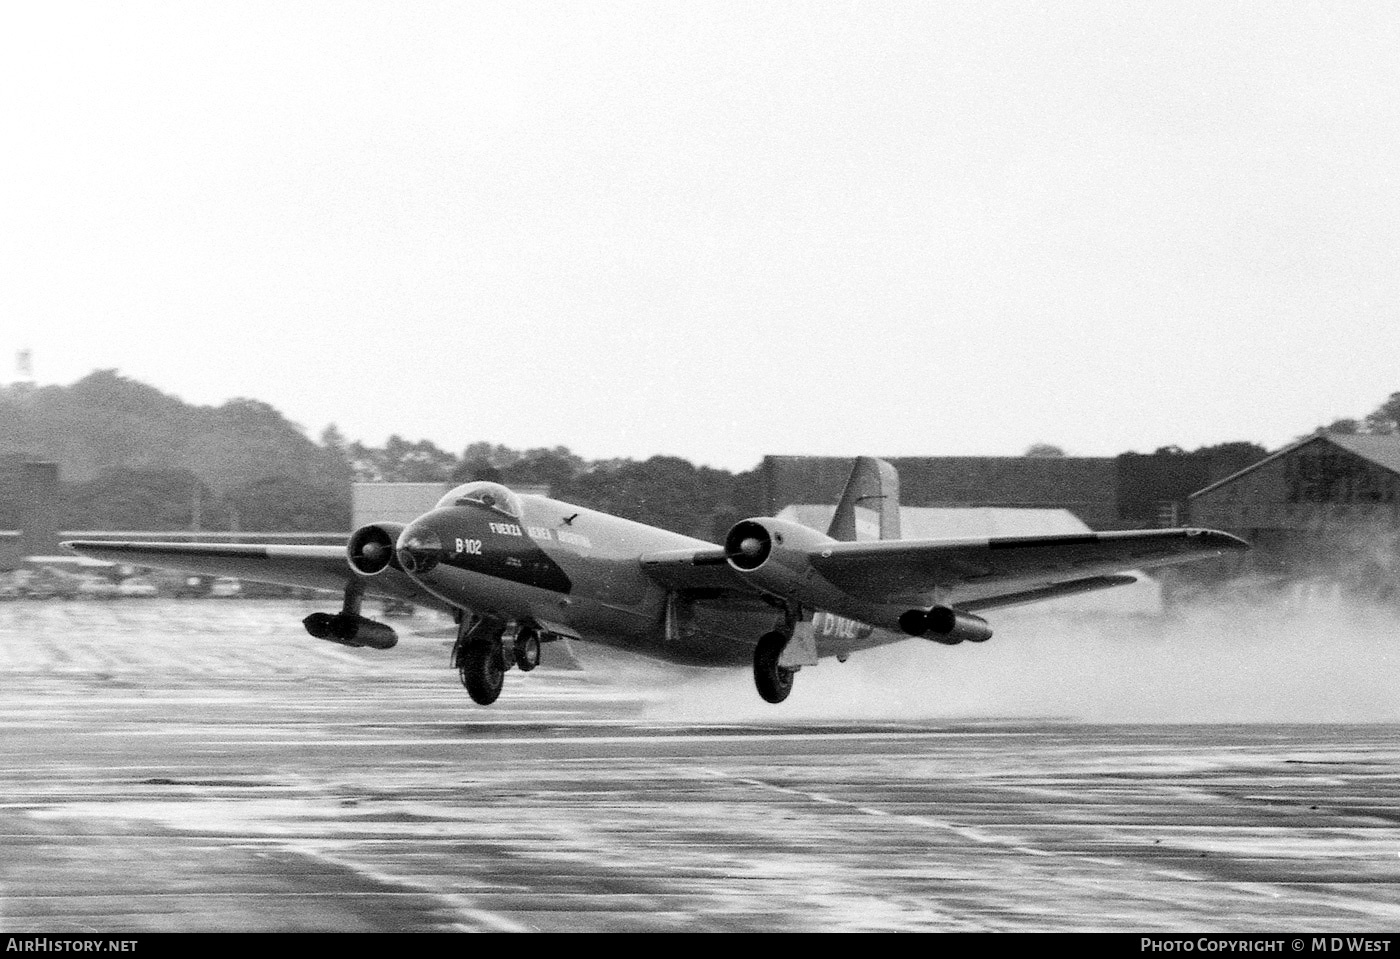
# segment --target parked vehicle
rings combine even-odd
[[[118,595],[118,588],[116,584],[96,576],[84,576],[78,578],[74,585],[74,598],[83,599],[110,599]]]
[[[167,575],[166,584],[170,592],[177,598],[202,598],[208,595],[210,578],[193,575],[174,577]]]
[[[124,580],[117,585],[117,595],[124,598],[151,598],[159,595],[159,591],[153,582],[141,577],[131,577]]]
[[[242,585],[238,580],[224,577],[216,579],[210,586],[208,593],[209,597],[224,598],[236,597],[242,594]]]

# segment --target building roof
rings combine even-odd
[[[923,507],[901,506],[900,515],[902,539],[947,539],[1049,534],[1072,534],[1090,531],[1088,527],[1067,510],[1056,508],[952,507]],[[822,504],[792,504],[784,508],[777,516],[826,533],[837,507]],[[861,539],[877,539],[879,532],[878,518],[874,510],[856,507],[857,531]]]
[[[1014,507],[1067,508],[1092,525],[1111,524],[1117,520],[1117,466],[1114,457],[1022,457],[888,457],[899,474],[901,503],[924,507]],[[764,469],[770,514],[790,503],[834,502],[838,499],[851,471],[852,457],[789,456],[766,455]]]
[[[1351,435],[1331,434],[1328,438],[1341,447],[1390,471],[1400,474],[1400,435]]]
[[[1264,458],[1190,495],[1192,499],[1228,484],[1268,463],[1308,445],[1319,441],[1329,443],[1392,472],[1400,474],[1400,435],[1360,435],[1319,432],[1302,438],[1284,447]]]

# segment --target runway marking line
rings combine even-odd
[[[282,847],[307,857],[320,860],[368,878],[385,886],[406,888],[416,895],[426,895],[444,902],[456,913],[497,932],[530,932],[532,928],[479,908],[469,903],[464,895],[443,893],[424,882],[420,882],[383,872],[366,864],[341,860],[304,842],[293,842]],[[475,931],[472,927],[458,923],[453,926],[460,931]]]
[[[737,782],[798,797],[808,801],[851,808],[865,815],[906,819],[919,824],[951,833],[965,839],[984,845],[994,845],[1031,856],[1052,857],[1056,854],[1007,839],[991,835],[975,828],[921,816],[912,816],[883,810],[853,802],[747,777],[736,776],[708,767],[697,767],[700,772],[713,778]]]
[[[1115,868],[1138,865],[1126,860],[1106,859],[1100,856],[1056,853],[990,834],[976,828],[920,816],[910,816],[877,809],[857,803],[749,777],[737,776],[709,767],[694,767],[701,773],[712,778],[741,783],[823,804],[844,806],[866,815],[903,818],[921,825],[948,832],[981,845],[1001,847],[1009,851],[1042,858],[1074,858],[1084,862]],[[1264,898],[1278,898],[1279,894],[1272,883],[1222,881],[1178,870],[1146,867],[1145,872],[1149,875],[1191,884],[1216,883],[1226,888]],[[1312,905],[1333,909],[1340,908],[1374,916],[1379,905],[1381,914],[1398,915],[1394,904],[1373,903],[1359,904],[1309,886],[1303,899],[1310,900]],[[1179,908],[1182,904],[1176,897],[1139,890],[1134,894],[1144,900],[1168,903]],[[1083,880],[1061,879],[1076,885],[1082,885]]]

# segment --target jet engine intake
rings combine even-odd
[[[824,608],[831,597],[825,593],[809,595],[813,587],[813,571],[808,553],[815,548],[833,541],[829,538],[805,526],[772,518],[764,517],[743,520],[735,524],[725,537],[724,550],[729,565],[759,588],[769,593]]]
[[[902,614],[898,621],[901,628],[910,635],[922,636],[946,645],[955,645],[963,641],[983,642],[991,638],[993,632],[987,621],[978,616],[945,606],[934,606],[928,610],[912,609]]]
[[[354,531],[347,542],[347,559],[352,569],[363,576],[374,576],[391,567],[401,569],[395,550],[398,538],[404,528],[404,524],[384,522],[364,526]]]
[[[392,648],[397,644],[397,635],[390,626],[353,614],[342,612],[337,614],[313,613],[303,620],[304,627],[311,636],[355,648],[367,647],[384,650]]]
[[[752,571],[763,565],[770,555],[773,547],[773,535],[763,523],[751,519],[741,521],[733,526],[726,537],[724,546],[727,559],[734,568],[744,572]]]

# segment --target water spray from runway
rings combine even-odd
[[[1358,600],[1319,582],[1278,590],[1242,582],[1226,596],[1177,604],[1160,616],[1046,614],[1031,607],[994,616],[998,634],[988,643],[945,647],[918,639],[853,655],[845,665],[829,660],[802,670],[789,701],[775,708],[759,701],[746,674],[697,676],[657,699],[650,710],[654,719],[786,722],[991,717],[1054,717],[1101,722],[1400,722],[1400,608],[1391,603]]]

